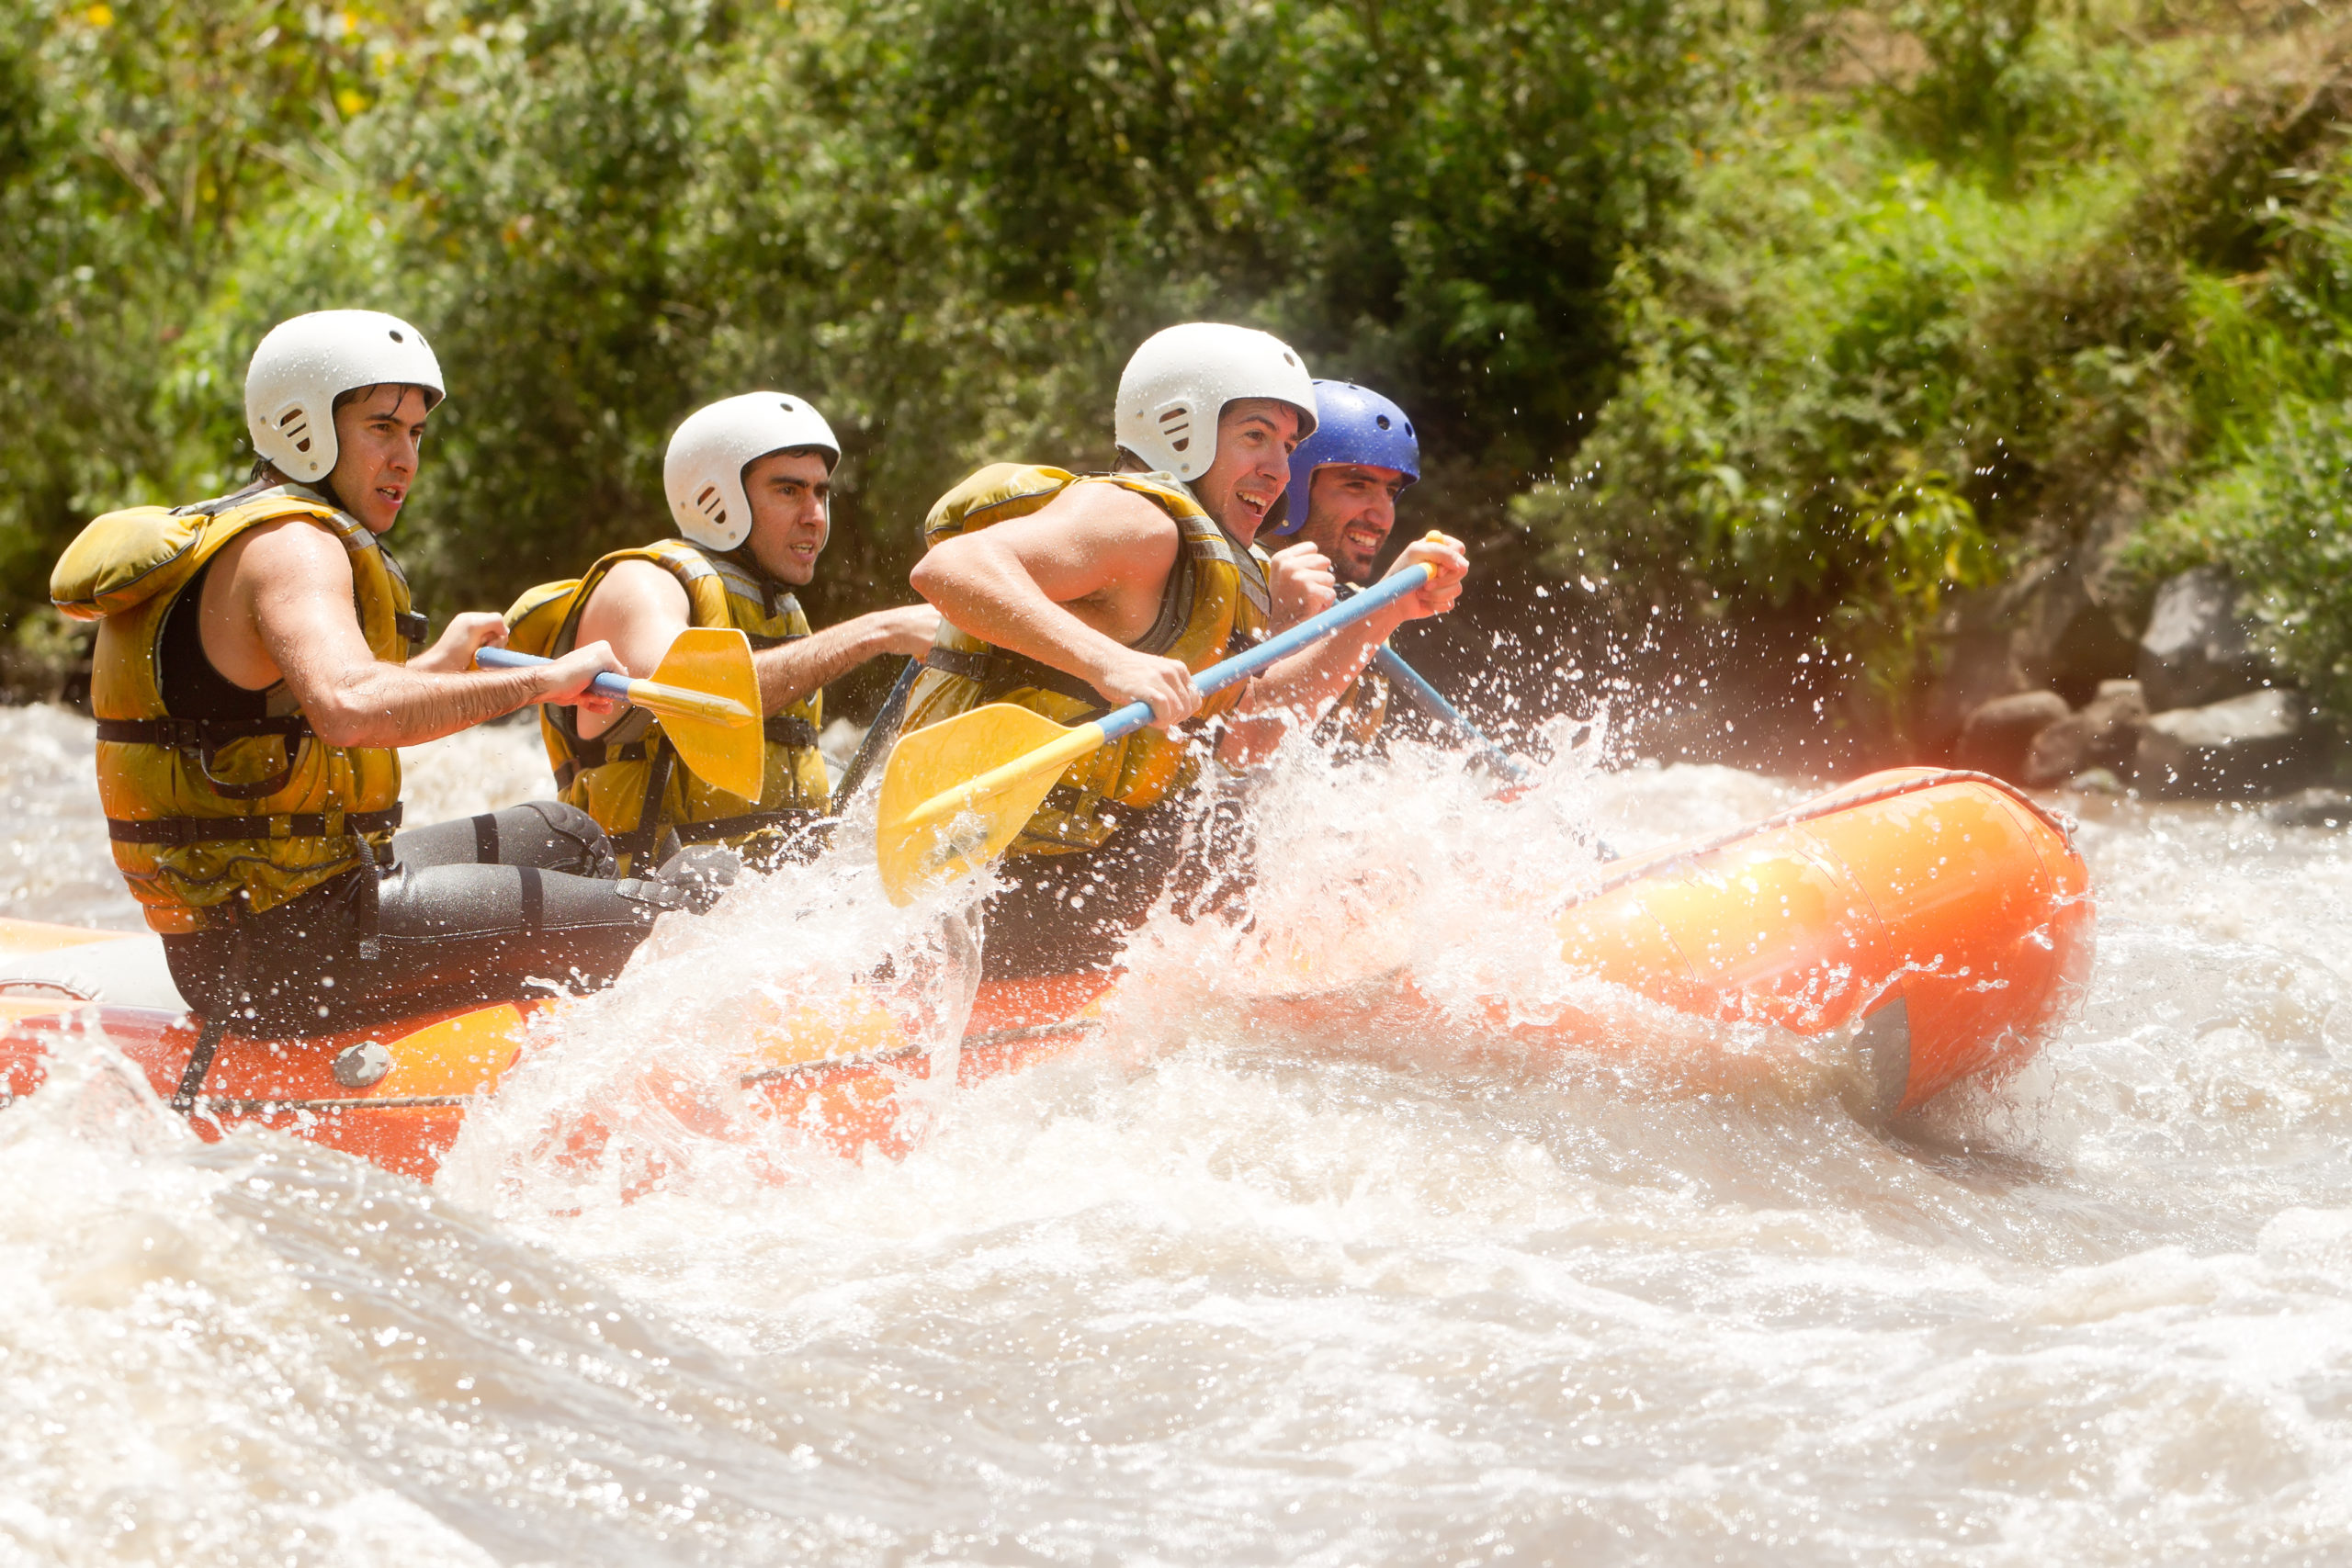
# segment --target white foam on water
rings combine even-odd
[[[1831,1068],[1764,1035],[1693,1027],[1628,1005],[1605,1048],[1560,1054],[1512,1043],[1482,1000],[1532,1017],[1564,999],[1531,908],[1594,863],[1588,830],[1628,852],[1758,818],[1807,791],[1723,769],[1599,770],[1573,749],[1523,800],[1497,804],[1440,755],[1407,749],[1387,773],[1286,753],[1272,765],[1256,930],[1154,918],[1105,1031],[1080,1052],[964,1090],[917,1095],[922,1135],[905,1158],[852,1157],[741,1110],[745,998],[783,1009],[892,961],[891,1011],[929,1040],[957,1033],[970,974],[944,923],[970,891],[891,910],[849,855],[740,888],[704,920],[673,917],[614,989],[570,1007],[431,1190],[279,1137],[197,1143],[85,1036],[60,1046],[58,1082],[0,1116],[0,1558],[72,1562],[2317,1562],[2352,1553],[2352,844],[2223,808],[2075,801],[2100,911],[2100,958],[2085,1013],[2025,1069],[1880,1135],[1840,1110]],[[1303,1006],[1294,948],[1359,987],[1359,1002]],[[594,1159],[557,1157],[589,1125],[606,1138]],[[1401,968],[1430,1003],[1386,1007]]]

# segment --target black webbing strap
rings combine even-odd
[[[96,724],[96,739],[107,742],[153,745],[180,750],[214,751],[234,740],[266,736],[292,739],[312,734],[308,718],[299,715],[242,719],[194,719],[165,716],[150,719],[99,719]]]
[[[254,841],[288,839],[359,837],[398,829],[403,809],[398,804],[383,810],[341,814],[310,813],[231,818],[166,818],[145,819],[107,818],[109,839],[115,842],[178,846],[218,841]]]
[[[806,719],[797,716],[779,714],[767,716],[763,721],[763,734],[769,742],[789,748],[805,750],[817,746],[819,738],[815,728]]]
[[[816,809],[794,807],[749,812],[720,819],[673,825],[672,829],[682,845],[714,842],[767,829],[798,829],[833,819],[826,814]]]
[[[610,842],[616,853],[628,856],[630,872],[640,870],[639,862],[657,847],[662,829],[661,807],[675,765],[675,752],[664,740],[651,743],[649,753],[652,762],[648,773],[647,787],[641,800],[637,828],[628,832],[611,836]]]
[[[995,702],[1014,690],[1028,688],[1050,691],[1087,705],[1087,711],[1059,722],[1077,724],[1090,722],[1113,711],[1096,689],[1078,678],[1029,657],[1000,649],[979,653],[934,647],[924,653],[925,666],[978,682],[982,687],[980,702]]]
[[[248,935],[241,929],[233,939],[226,979],[225,1002],[203,1018],[197,1040],[178,1082],[171,1102],[172,1109],[184,1116],[192,1115],[220,1043],[245,990],[249,954]]]
[[[566,765],[571,771],[569,774],[560,771],[558,777],[559,788],[568,788],[576,773],[599,767],[614,761],[639,761],[648,760],[651,754],[647,742],[642,739],[616,745],[609,744],[604,737],[573,740],[575,757]]]
[[[195,719],[164,716],[148,719],[101,719],[96,724],[96,739],[103,742],[153,745],[178,750],[193,759],[209,789],[225,798],[248,801],[277,794],[288,785],[299,757],[299,741],[315,735],[306,716],[296,715],[241,719]],[[219,750],[236,740],[267,736],[280,737],[288,741],[286,767],[259,782],[243,783],[220,779],[212,771]]]

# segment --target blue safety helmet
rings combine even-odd
[[[1407,476],[1408,485],[1419,478],[1418,445],[1411,422],[1395,402],[1365,388],[1343,381],[1317,379],[1313,384],[1318,405],[1316,428],[1291,455],[1291,481],[1284,494],[1283,521],[1272,532],[1282,537],[1298,533],[1308,520],[1310,479],[1315,468],[1333,464],[1360,464],[1398,470]]]

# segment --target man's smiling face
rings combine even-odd
[[[1402,471],[1369,464],[1324,464],[1315,469],[1308,483],[1309,511],[1301,536],[1317,547],[1332,562],[1338,581],[1362,585],[1373,581],[1374,560],[1396,524],[1396,499],[1409,480]]]
[[[1272,505],[1289,485],[1289,455],[1298,442],[1299,413],[1291,404],[1273,399],[1241,399],[1226,404],[1219,416],[1216,454],[1209,468],[1193,486],[1205,509],[1233,536],[1246,544],[1253,541]]]
[[[431,405],[426,390],[415,386],[387,384],[368,389],[334,411],[338,457],[327,479],[330,490],[345,509],[376,535],[391,529],[413,485],[419,461],[421,443]]]
[[[773,579],[796,587],[812,582],[818,559],[829,538],[831,479],[825,457],[813,449],[772,453],[745,467],[742,482],[752,508],[752,522],[747,543],[753,557]]]

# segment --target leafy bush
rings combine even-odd
[[[1554,477],[1512,504],[1555,569],[1611,581],[1629,617],[1667,595],[1720,620],[1778,611],[1811,623],[1830,647],[1859,653],[1885,720],[1898,728],[1933,669],[1935,617],[1947,592],[1997,581],[2038,558],[2079,557],[2081,570],[2145,581],[2154,561],[2231,550],[2278,596],[2280,635],[2308,638],[2341,610],[2295,580],[2278,527],[2251,520],[2311,479],[2313,425],[2269,418],[2277,399],[2341,391],[2352,254],[2333,237],[2352,174],[2328,153],[2345,95],[2324,25],[2258,39],[2223,27],[2170,28],[2160,17],[2056,12],[2025,0],[1982,7],[1934,3],[1838,18],[1872,66],[1861,85],[1827,86],[1838,56],[1815,31],[1805,70],[1725,126],[1657,244],[1624,256],[1612,288],[1624,378]],[[2170,545],[2112,557],[2131,520],[2143,515]],[[2271,567],[2223,541],[2260,536],[2279,554]],[[2258,450],[2246,474],[2201,477]]]
[[[791,387],[822,404],[848,446],[825,607],[903,596],[919,515],[963,470],[1007,455],[1106,462],[1109,392],[1135,341],[1195,313],[1253,321],[1290,335],[1319,371],[1376,378],[1423,416],[1434,492],[1492,513],[1607,389],[1615,354],[1603,297],[1615,257],[1675,198],[1690,106],[1708,93],[1710,10],[1676,0],[1530,6],[1432,0],[1349,6],[1245,1],[823,0],[748,8],[689,0],[506,0],[319,12],[258,0],[174,0],[160,28],[91,20],[104,6],[27,19],[0,85],[18,179],[10,199],[42,201],[70,170],[74,197],[50,217],[55,254],[28,256],[1,330],[56,349],[40,290],[89,297],[86,350],[4,392],[37,457],[0,531],[0,611],[35,603],[49,558],[88,513],[130,499],[199,493],[242,469],[237,388],[245,355],[273,320],[328,304],[371,305],[413,317],[432,335],[451,382],[424,483],[395,542],[436,608],[483,603],[667,526],[657,476],[666,433],[698,401],[758,384]],[[128,127],[136,158],[114,157],[108,127]],[[164,189],[199,193],[193,209],[150,199]]]
[[[2261,641],[2275,663],[2336,715],[2352,715],[2352,416],[2339,400],[2319,404],[2296,397],[2278,404],[2256,440],[2239,460],[2211,475],[2135,545],[2134,564],[2153,577],[2211,562],[2225,566],[2239,584]]]
[[[2320,502],[2352,335],[2352,174],[2335,150],[2352,103],[2345,29],[2324,14],[2087,0],[1817,2],[1200,0],[452,0],[317,9],[276,0],[129,0],[0,13],[0,626],[26,625],[56,550],[91,513],[126,502],[215,494],[245,468],[238,386],[254,342],[284,315],[338,303],[398,310],[432,333],[453,387],[398,546],[436,609],[481,604],[666,527],[657,476],[666,434],[698,401],[763,383],[819,400],[848,447],[820,614],[903,597],[916,517],[963,470],[1005,456],[1105,462],[1108,394],[1133,343],[1170,320],[1209,314],[1282,332],[1319,372],[1374,381],[1416,412],[1428,471],[1413,506],[1504,556],[1595,581],[1627,622],[1668,603],[1724,624],[1775,615],[1860,660],[1895,720],[1931,671],[1945,599],[2045,558],[2106,550],[2121,520],[2154,518],[2128,570],[2219,558],[2277,597],[2281,654],[2342,704],[2321,626],[2342,623],[2317,574],[2333,546],[2282,521]]]

